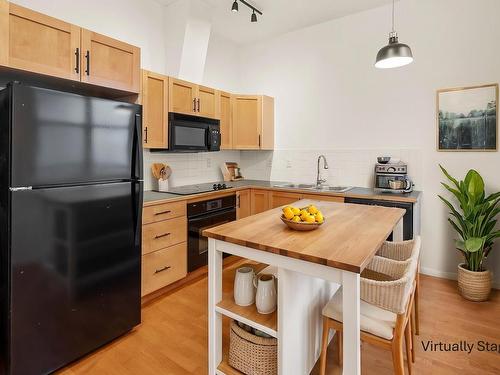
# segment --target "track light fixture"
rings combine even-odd
[[[241,3],[245,5],[252,10],[251,21],[252,23],[258,21],[257,16],[257,12],[259,15],[263,15],[263,13],[259,10],[244,0],[239,0]],[[239,8],[238,10],[239,3],[238,5],[238,0],[234,0],[231,10],[234,12],[238,12]]]

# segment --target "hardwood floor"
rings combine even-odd
[[[198,375],[207,374],[207,281],[206,277],[143,307],[143,324],[127,335],[94,353],[58,372],[59,375],[93,374],[114,375],[160,374],[177,375],[194,374]],[[491,300],[485,303],[475,303],[464,300],[456,292],[456,282],[425,276],[421,276],[421,335],[416,337],[416,362],[413,368],[415,374],[432,375],[464,374],[487,375],[500,374],[500,352],[480,352],[475,349],[469,354],[458,352],[424,352],[422,344],[431,339],[435,342],[458,343],[465,340],[476,345],[479,339],[500,345],[500,326],[497,321],[500,316],[500,291],[494,291]],[[392,364],[390,352],[363,343],[362,354],[362,374],[375,375],[392,374]],[[328,375],[340,374],[340,370],[335,364],[333,343],[329,348]],[[226,291],[232,287],[229,275],[233,272],[235,264],[225,271],[224,287]],[[317,367],[311,373],[317,374]],[[227,320],[224,332],[227,332]]]

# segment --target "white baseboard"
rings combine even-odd
[[[425,267],[421,267],[420,269],[421,273],[427,275],[442,278],[453,280],[457,280],[457,273],[451,272],[446,272],[430,268]],[[492,287],[495,289],[500,289],[500,280],[493,280]]]

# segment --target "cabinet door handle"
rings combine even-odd
[[[171,266],[166,266],[164,267],[163,267],[159,269],[155,270],[155,274],[157,274],[167,270],[171,268]]]
[[[238,193],[237,198],[237,208],[240,208],[240,196]]]
[[[163,233],[165,234],[157,235],[156,234],[155,239],[158,239],[169,236],[171,233]]]
[[[85,72],[87,75],[88,77],[90,74],[90,51],[88,50],[87,49],[85,57],[86,59],[86,68]]]
[[[200,112],[200,98],[198,98],[197,101],[198,112]]]
[[[193,111],[196,112],[196,99],[193,99]]]
[[[259,149],[261,146],[261,136],[259,133],[258,143],[259,141]]]
[[[80,72],[80,49],[77,47],[75,51],[75,72],[78,73]]]
[[[147,125],[144,130],[145,132],[145,136],[144,143],[148,143],[148,130]]]
[[[164,211],[156,212],[155,215],[159,215],[171,213],[171,210],[168,210]]]

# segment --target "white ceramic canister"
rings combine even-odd
[[[261,274],[255,279],[254,284],[257,289],[255,300],[257,311],[262,314],[269,314],[275,311],[277,304],[277,295],[275,279],[275,275],[265,274]]]
[[[234,282],[234,299],[236,304],[240,306],[247,306],[252,305],[255,301],[255,292],[254,283],[255,273],[253,267],[241,267],[236,270]]]

